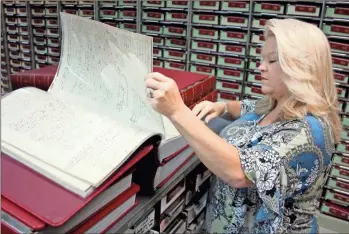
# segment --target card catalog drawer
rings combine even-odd
[[[47,66],[46,62],[42,63],[37,61],[35,65],[36,67],[36,69],[40,69]]]
[[[334,18],[344,18],[349,19],[349,8],[347,7],[335,7],[327,6],[326,9],[325,17]]]
[[[168,61],[164,61],[164,68],[166,68],[171,69],[184,71],[185,69],[185,64],[183,63]]]
[[[172,0],[168,0],[164,2],[166,2],[166,7],[171,8],[187,8],[189,6],[188,1],[189,0],[184,0],[176,1]]]
[[[58,16],[57,9],[56,7],[51,7],[53,8],[46,8],[45,11],[46,16]]]
[[[122,6],[136,6],[137,4],[137,0],[119,0],[119,5]],[[147,2],[149,2],[148,0]]]
[[[167,12],[166,15],[166,21],[184,22],[188,21],[187,20],[187,13],[185,12]]]
[[[183,49],[186,48],[186,40],[184,39],[167,38],[166,38],[165,43],[166,46],[172,47],[183,48]]]
[[[36,54],[47,54],[47,47],[43,46],[37,46],[39,45],[35,46],[34,45],[34,50]]]
[[[59,37],[59,30],[55,28],[48,28],[47,31],[47,36],[55,37]]]
[[[10,63],[11,67],[21,67],[21,61],[16,59],[10,59]]]
[[[29,36],[27,35],[21,35],[20,38],[20,43],[27,44],[29,44],[30,40],[29,41]]]
[[[349,59],[334,57],[332,57],[332,62],[334,67],[345,68],[345,69],[349,69]]]
[[[9,42],[8,45],[9,50],[15,50],[13,51],[19,50],[20,47],[19,44]]]
[[[287,7],[286,14],[289,15],[309,16],[318,17],[320,16],[320,6],[311,5],[293,4],[288,4]]]
[[[249,69],[255,70],[258,69],[259,65],[260,67],[260,62],[261,61],[257,60],[250,59],[249,62]]]
[[[32,16],[41,17],[43,17],[45,14],[45,9],[43,8],[35,8],[31,10],[32,12]]]
[[[248,26],[248,19],[247,17],[233,16],[221,15],[220,18],[221,25],[228,26],[246,27]]]
[[[245,50],[246,52],[245,46],[240,45],[224,44],[220,43],[219,46],[219,52],[231,54],[240,55],[245,55]]]
[[[218,62],[217,64],[219,65],[238,68],[243,68],[244,66],[244,59],[240,58],[231,57],[223,56],[218,56]]]
[[[43,28],[33,28],[33,34],[36,36],[42,36],[46,35],[46,30]]]
[[[262,3],[256,2],[254,5],[254,12],[261,13],[268,13],[279,14],[283,14],[284,12],[285,6],[283,4],[277,3],[266,3],[268,2]]]
[[[19,34],[22,35],[29,35],[29,31],[28,27],[19,27]]]
[[[21,44],[20,46],[20,50],[25,53],[30,53],[31,52],[30,49],[30,45]]]
[[[163,50],[159,48],[153,48],[153,56],[156,57],[163,57]]]
[[[165,18],[165,13],[160,11],[143,11],[142,14],[142,18],[146,20],[154,20],[163,21]]]
[[[329,43],[332,51],[333,52],[347,54],[349,53],[349,43],[342,43],[330,41]]]
[[[27,61],[21,61],[21,68],[28,70],[31,70],[32,68],[32,63]]]
[[[58,20],[54,19],[47,19],[46,21],[46,25],[49,27],[58,27]]]
[[[186,58],[186,53],[185,51],[171,50],[164,49],[164,52],[163,57],[166,58],[181,60],[185,60]]]
[[[239,1],[222,1],[221,4],[221,9],[224,11],[230,11],[245,12],[249,12],[250,5],[249,2]]]
[[[163,67],[164,66],[164,62],[160,60],[153,59],[153,67]]]
[[[327,186],[331,188],[336,189],[347,192],[349,192],[349,181],[347,181],[340,179],[332,178],[328,178],[327,185]]]
[[[247,36],[247,32],[234,30],[221,30],[220,33],[220,39],[223,40],[234,41],[243,42],[247,42],[248,38]]]
[[[213,75],[211,76],[215,75],[215,69],[212,67],[200,65],[192,64],[190,66],[190,71],[192,72],[201,73],[199,74]]]
[[[349,205],[349,195],[347,194],[342,193],[335,191],[327,189],[326,190],[324,198],[327,200],[333,201],[334,202],[345,206]]]
[[[217,76],[218,78],[222,78],[228,80],[243,80],[244,76],[244,72],[243,71],[235,70],[224,68],[219,68],[218,66],[217,71]]]
[[[341,87],[337,87],[337,93],[338,97],[344,98],[346,95],[347,90],[346,89]]]
[[[5,20],[7,25],[16,25],[17,23],[20,19],[24,19],[26,22],[26,26],[27,24],[26,18],[18,18],[10,17],[6,17]]]
[[[154,46],[158,45],[163,46],[164,44],[165,39],[162,37],[153,37],[153,44]]]
[[[12,59],[19,59],[20,57],[20,52],[18,51],[9,51],[9,57]]]
[[[51,47],[59,47],[59,39],[53,38],[47,38],[47,45]]]
[[[326,35],[333,35],[344,36],[348,37],[349,35],[349,26],[345,25],[341,25],[337,23],[332,25],[333,24],[323,23],[323,30]]]
[[[19,68],[21,67],[11,67],[10,69],[10,73],[13,74],[18,73],[23,71]]]
[[[40,63],[46,63],[47,61],[47,56],[43,55],[35,55],[35,61],[39,62]]]
[[[161,0],[159,1],[145,1],[141,2],[143,3],[143,6],[154,7],[165,7],[165,1]]]
[[[342,178],[346,180],[348,180],[349,178],[349,172],[348,168],[345,168],[341,166],[333,165],[331,169],[330,175],[331,177]]]
[[[193,9],[213,10],[219,10],[220,6],[220,1],[197,1],[199,0],[195,1],[194,0]]]
[[[142,25],[142,32],[145,33],[163,34],[163,27],[160,25]]]
[[[60,56],[60,50],[61,49],[57,48],[48,47],[48,54],[52,56]]]
[[[31,54],[29,53],[22,53],[24,52],[20,53],[20,58],[23,60],[27,61],[31,61]]]
[[[136,32],[137,30],[137,25],[134,23],[127,23],[121,22],[119,26],[121,30],[122,29],[127,30],[132,32]]]
[[[103,17],[112,18],[118,18],[118,11],[114,9],[101,9],[100,12],[100,17],[105,18]]]
[[[332,162],[338,165],[343,165],[341,166],[349,167],[349,156],[347,156],[335,154],[332,159]]]
[[[263,29],[268,19],[260,18],[254,18],[252,22],[252,28],[261,29]]]
[[[262,48],[261,47],[257,47],[251,46],[250,48],[249,55],[253,57],[259,57],[261,56],[261,52]]]
[[[193,37],[199,38],[212,39],[218,39],[218,30],[216,29],[198,28],[194,27],[193,30]]]
[[[38,18],[34,19],[32,19],[32,26],[40,27],[44,27],[45,25],[45,20],[41,18],[40,19]]]
[[[261,83],[262,78],[260,74],[255,73],[251,73],[251,71],[248,75],[248,81],[251,82],[257,83]]]
[[[192,50],[199,50],[203,51],[216,52],[218,47],[217,44],[218,43],[210,42],[196,41],[192,40]]]
[[[216,57],[217,56],[208,54],[196,53],[192,52],[191,55],[191,61],[203,63],[208,64],[215,64],[216,62]]]
[[[63,12],[70,14],[77,15],[79,14],[78,10],[74,9],[63,9]]]
[[[99,3],[101,7],[113,7],[118,5],[117,3],[119,2],[116,0],[100,0]]]
[[[52,56],[48,56],[48,60],[47,58],[48,61],[46,61],[50,64],[54,65],[55,64],[59,64],[59,57]]]
[[[10,7],[4,7],[5,9],[4,8],[5,15],[15,15],[16,13],[16,8]]]
[[[210,14],[198,13],[194,13],[193,16],[193,23],[201,24],[205,24],[218,25],[219,23],[219,19],[218,15]]]
[[[79,9],[78,13],[79,11],[78,15],[84,17],[89,17],[93,18],[94,16],[94,10],[86,9]]]
[[[16,34],[20,31],[19,30],[17,26],[10,25],[6,27],[7,32],[11,34]]]
[[[164,32],[162,32],[166,35],[180,36],[185,37],[186,35],[186,29],[184,27],[170,26],[165,26],[164,28]]]
[[[124,10],[120,10],[119,13],[119,17],[122,19],[136,19],[137,13],[137,11],[132,9],[122,9]]]
[[[219,90],[237,93],[241,93],[242,91],[242,85],[238,83],[233,82],[221,81],[217,80],[216,85],[216,89]]]
[[[250,95],[260,97],[264,96],[262,92],[261,87],[257,86],[249,85],[251,86],[245,86],[245,88],[244,93]]]
[[[252,33],[251,40],[252,43],[263,44],[265,42],[265,38],[263,34],[260,34]]]
[[[227,93],[220,91],[218,91],[217,96],[217,102],[223,102],[236,101],[240,100],[240,97],[238,95],[234,94]]]
[[[19,35],[13,34],[14,35],[8,34],[7,37],[8,41],[13,42],[19,42],[20,38],[19,40]]]
[[[341,83],[348,83],[349,78],[349,74],[340,73],[338,72],[334,72],[334,78],[336,82]]]

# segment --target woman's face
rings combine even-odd
[[[262,51],[262,58],[261,65],[257,68],[260,70],[262,78],[262,91],[264,94],[277,100],[279,100],[288,95],[288,90],[286,86],[282,80],[283,72],[279,63],[278,58],[277,47],[277,43],[275,37],[269,37],[265,42]]]

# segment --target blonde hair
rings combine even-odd
[[[293,19],[272,19],[267,21],[264,32],[266,40],[270,37],[275,37],[277,42],[278,57],[279,63],[284,74],[283,80],[289,91],[290,95],[284,104],[281,110],[283,119],[303,118],[307,113],[323,118],[329,125],[336,143],[340,140],[341,122],[338,113],[338,105],[337,92],[334,81],[331,52],[327,38],[319,28],[311,24]],[[267,97],[260,100],[256,106],[256,112],[260,114],[268,113],[276,104],[276,100]]]

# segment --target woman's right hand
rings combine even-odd
[[[206,123],[210,121],[210,120],[223,114],[226,104],[222,102],[217,102],[203,101],[196,105],[192,110],[196,116],[200,119],[201,119],[206,115],[205,121]]]

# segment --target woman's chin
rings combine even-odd
[[[268,95],[272,94],[273,90],[272,88],[265,85],[262,85],[261,90],[264,95]]]

